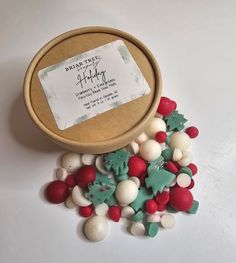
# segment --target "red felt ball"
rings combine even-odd
[[[119,206],[115,205],[114,205],[110,207],[109,208],[108,213],[108,217],[115,222],[119,222],[119,221],[121,217],[121,208]]]
[[[84,165],[86,166],[82,166],[75,175],[75,178],[77,185],[83,188],[87,187],[89,183],[92,183],[96,178],[96,171],[94,167],[89,165]]]
[[[91,205],[84,207],[80,207],[79,210],[79,214],[83,217],[89,217],[93,214],[94,210],[93,205]]]
[[[194,187],[195,183],[193,179],[191,179],[191,181],[190,185],[186,188],[191,189]]]
[[[169,202],[169,193],[166,191],[161,192],[163,193],[158,193],[155,198],[155,199],[158,203],[159,204],[165,205],[166,204]]]
[[[193,176],[197,174],[198,170],[197,166],[193,163],[191,163],[187,166],[192,172],[192,174]]]
[[[171,188],[170,191],[169,196],[170,194],[170,199],[169,201],[171,206],[178,211],[187,211],[192,207],[193,201],[193,196],[191,192],[187,188],[175,187],[176,188]]]
[[[73,188],[76,184],[75,177],[72,173],[71,175],[68,175],[65,180],[65,182],[69,188]]]
[[[160,131],[156,133],[155,136],[155,140],[159,143],[164,143],[166,140],[167,136],[166,132],[162,131]]]
[[[192,126],[190,127],[188,127],[185,131],[186,134],[191,138],[196,138],[198,136],[199,132],[199,131],[196,127]]]
[[[52,203],[57,204],[61,203],[65,201],[69,195],[69,189],[66,183],[62,181],[54,181],[50,183],[49,184],[46,189],[45,194],[48,201]]]
[[[175,111],[177,107],[177,103],[176,102],[172,100],[173,108]]]
[[[164,165],[166,169],[172,173],[174,173],[174,174],[178,172],[178,168],[177,167],[172,161],[169,161]]]
[[[167,210],[166,209],[166,205],[164,204],[158,204],[158,209],[156,209],[160,212]]]
[[[146,201],[145,204],[145,211],[150,214],[154,214],[157,210],[158,209],[158,205],[155,200],[151,199],[150,199]]]
[[[157,111],[158,113],[164,116],[166,116],[170,115],[173,110],[174,112],[175,106],[176,108],[176,103],[169,99],[170,98],[165,97],[161,97],[161,98]]]
[[[147,166],[146,162],[140,157],[139,157],[135,155],[131,157],[130,156],[128,164],[129,170],[128,172],[129,176],[134,176],[139,177],[144,173],[145,173]]]

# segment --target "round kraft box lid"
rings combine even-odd
[[[78,152],[95,153],[103,153],[115,150],[125,146],[143,132],[155,114],[161,95],[161,76],[158,64],[151,53],[144,44],[131,35],[116,29],[101,27],[87,27],[70,31],[58,36],[46,44],[35,56],[31,62],[25,76],[24,85],[24,98],[27,109],[32,119],[39,128],[50,138],[58,144],[67,149]],[[122,105],[64,130],[60,130],[57,126],[38,77],[38,72],[42,69],[84,52],[109,43],[118,39],[123,40],[149,85],[151,90],[149,94]]]

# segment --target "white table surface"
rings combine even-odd
[[[223,0],[207,1],[164,1],[150,0],[144,1],[130,0],[114,1],[108,0],[92,1],[0,0],[0,84],[1,90],[0,107],[0,263],[15,262],[19,263],[35,262],[105,262],[192,262],[219,262],[232,263],[236,261],[236,176],[235,172],[236,152],[236,26],[236,1]],[[25,71],[32,57],[42,45],[59,34],[71,29],[90,25],[99,25],[113,27],[129,32],[144,42],[152,51],[159,63],[163,78],[163,94],[175,99],[178,103],[180,111],[195,125],[200,129],[201,135],[193,144],[194,155],[200,171],[195,179],[194,197],[200,201],[200,211],[194,216],[180,214],[176,216],[177,224],[175,230],[161,231],[156,238],[136,238],[126,233],[125,221],[119,224],[111,223],[110,236],[103,242],[92,244],[86,241],[80,233],[82,222],[77,213],[60,206],[49,204],[42,199],[42,189],[45,183],[52,179],[54,170],[58,166],[57,159],[64,151],[48,140],[33,124],[26,112],[22,97],[22,83]]]

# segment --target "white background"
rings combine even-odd
[[[236,176],[235,172],[236,150],[236,123],[235,119],[236,79],[236,1],[192,1],[122,0],[116,1],[103,0],[92,1],[0,0],[0,7],[0,152],[0,263],[15,262],[19,263],[34,262],[124,262],[193,262],[220,262],[233,263],[236,259]],[[42,198],[42,189],[44,184],[52,179],[54,170],[58,165],[57,159],[63,151],[47,139],[33,124],[26,113],[22,97],[22,83],[25,71],[32,57],[42,45],[59,34],[71,29],[90,25],[100,25],[118,28],[134,35],[145,43],[152,51],[158,60],[163,76],[163,93],[177,101],[180,111],[195,125],[199,127],[201,135],[193,144],[195,160],[200,170],[195,179],[196,186],[193,191],[195,198],[200,201],[200,209],[198,214],[194,216],[178,214],[176,228],[168,231],[161,231],[156,238],[136,238],[126,233],[124,221],[119,224],[111,223],[111,235],[103,242],[92,244],[86,241],[81,234],[82,222],[77,213],[60,206],[47,204]]]

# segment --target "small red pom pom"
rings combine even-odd
[[[88,165],[84,165],[86,166],[82,166],[78,171],[76,175],[75,173],[75,178],[77,185],[83,188],[87,187],[89,183],[92,183],[96,178],[96,171],[93,166]]]
[[[83,207],[79,207],[79,214],[83,217],[90,217],[93,213],[94,210],[93,205],[88,205],[90,206]]]
[[[169,196],[170,194],[170,200],[169,202],[172,207],[178,211],[187,211],[192,207],[193,201],[193,197],[191,192],[187,188],[175,187],[176,188],[171,188],[170,191]]]
[[[185,131],[186,134],[191,138],[192,138],[192,139],[197,137],[199,133],[199,131],[196,127],[190,126],[192,127],[188,127]]]
[[[140,157],[139,157],[135,155],[131,157],[130,156],[128,164],[129,170],[128,172],[129,176],[134,176],[139,177],[144,173],[145,173],[147,166],[146,162]]]
[[[45,194],[48,201],[52,203],[57,204],[61,203],[65,201],[69,195],[69,189],[66,183],[62,181],[53,181],[47,186]]]
[[[76,184],[75,177],[72,173],[71,175],[68,175],[65,180],[65,184],[66,183],[68,187],[73,188]]]
[[[119,222],[119,221],[121,217],[121,208],[119,206],[115,205],[114,205],[110,207],[109,206],[108,214],[109,218],[115,222]]]
[[[164,143],[166,140],[167,136],[166,132],[162,131],[158,131],[160,132],[157,132],[155,136],[155,140],[159,143]]]
[[[155,198],[155,199],[158,203],[159,204],[165,205],[166,204],[169,202],[169,193],[166,191],[161,192],[163,193],[158,193]]]
[[[164,116],[168,116],[169,115],[174,111],[176,107],[176,103],[168,98],[166,97],[161,97],[160,103],[157,110],[158,113]]]
[[[191,181],[190,185],[186,188],[191,189],[194,187],[195,183],[193,179],[191,179]]]
[[[152,214],[156,212],[158,208],[158,206],[155,200],[151,199],[150,199],[146,201],[145,204],[145,211],[150,214]]]
[[[169,161],[165,164],[165,168],[169,171],[175,174],[176,173],[178,172],[178,168],[177,167],[172,161]]]
[[[193,163],[191,163],[187,166],[192,172],[192,174],[193,176],[197,174],[198,170],[197,166]]]
[[[166,205],[164,204],[159,204],[158,207],[158,211],[161,212],[166,210]]]

